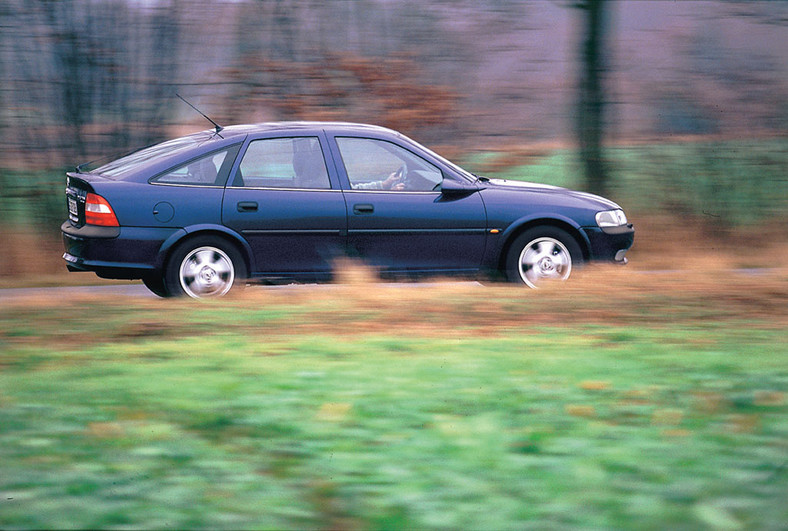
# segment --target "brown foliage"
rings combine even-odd
[[[351,53],[324,54],[320,61],[306,62],[277,61],[252,55],[245,56],[238,67],[226,71],[227,76],[240,86],[227,107],[242,109],[245,115],[272,110],[278,119],[294,119],[358,121],[382,125],[408,133],[420,132],[436,126],[450,124],[459,95],[448,86],[426,84],[420,81],[420,69],[412,58],[405,56],[379,58],[367,57]]]
[[[54,238],[49,238],[41,234],[37,234],[31,231],[9,231],[3,234],[3,251],[0,255],[0,279],[7,278],[39,277],[43,275],[48,275],[65,272],[65,262],[61,260],[62,250],[62,243]]]

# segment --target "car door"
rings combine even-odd
[[[348,250],[387,272],[471,272],[479,269],[484,250],[486,234],[486,215],[482,199],[471,185],[464,194],[444,194],[441,190],[444,179],[451,178],[438,162],[416,153],[416,147],[386,139],[351,136],[332,136],[331,148],[334,152],[347,203],[348,215]]]
[[[295,276],[330,273],[332,259],[344,252],[346,240],[346,209],[344,199],[335,177],[329,176],[321,143],[325,139],[320,132],[314,135],[255,138],[248,141],[226,187],[222,210],[223,223],[241,234],[248,242],[253,252],[252,274]]]

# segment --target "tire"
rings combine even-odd
[[[529,229],[515,239],[507,253],[506,262],[506,275],[509,282],[524,284],[535,289],[549,281],[566,281],[570,276],[573,268],[580,266],[583,260],[582,250],[576,240],[567,232],[559,228],[548,226],[542,226]]]
[[[165,267],[164,284],[166,290],[173,296],[188,296],[195,298],[221,297],[232,290],[238,290],[244,288],[247,275],[245,263],[241,254],[236,247],[220,237],[212,236],[202,236],[187,241],[179,245],[171,255]]]
[[[142,279],[143,284],[153,293],[159,297],[166,298],[170,296],[170,292],[166,289],[163,275],[159,273],[154,273],[144,277]]]

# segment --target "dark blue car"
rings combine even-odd
[[[146,148],[92,170],[68,173],[66,194],[70,218],[62,224],[66,263],[71,271],[92,271],[104,278],[141,279],[157,296],[218,296],[249,281],[329,280],[337,257],[357,257],[386,275],[454,275],[501,274],[511,281],[535,287],[550,279],[566,280],[577,265],[590,261],[626,262],[625,254],[633,242],[634,230],[619,205],[601,197],[551,186],[477,177],[395,131],[375,126],[340,123],[296,122],[234,126],[192,134]]]

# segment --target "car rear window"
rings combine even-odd
[[[191,160],[186,163],[168,170],[150,179],[150,183],[196,186],[224,186],[231,167],[240,148],[241,144],[236,144],[228,147]]]
[[[97,168],[90,172],[111,178],[120,178],[146,166],[150,166],[166,159],[187,151],[203,143],[210,138],[204,134],[195,134],[170,140],[141,149]]]

